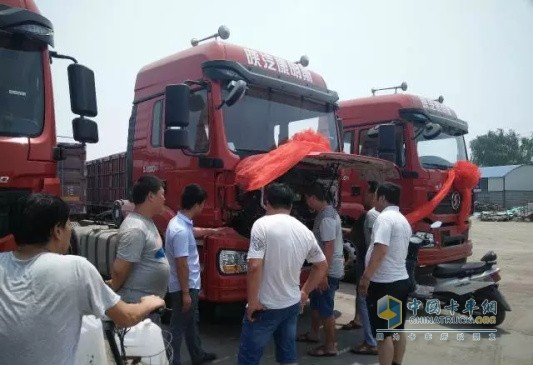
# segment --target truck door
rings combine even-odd
[[[161,126],[163,118],[163,102],[162,98],[155,98],[141,102],[137,106],[135,128],[133,142],[133,169],[132,184],[142,175],[151,174],[157,175],[160,168],[160,149],[162,145],[162,128]]]
[[[343,204],[342,209],[346,209],[347,211],[352,208],[353,203],[362,204],[362,194],[361,190],[363,183],[355,170],[351,169],[343,169],[342,178],[341,200]],[[350,154],[354,154],[355,150],[355,130],[346,130],[343,134],[343,152]]]
[[[204,224],[213,224],[216,215],[221,213],[214,211],[216,195],[215,184],[217,171],[215,153],[211,148],[211,136],[213,128],[210,116],[210,104],[207,100],[207,89],[195,92],[204,98],[204,108],[197,111],[191,111],[187,129],[188,133],[188,148],[181,150],[167,149],[161,147],[160,163],[161,175],[167,180],[167,205],[174,208],[180,206],[180,198],[183,187],[192,183],[198,184],[207,192],[208,196],[202,215],[198,219]]]

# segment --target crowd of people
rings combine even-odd
[[[12,230],[17,246],[15,251],[0,255],[0,364],[73,364],[80,335],[82,316],[91,314],[100,318],[107,316],[118,326],[129,328],[147,317],[160,326],[161,318],[156,310],[165,306],[164,299],[168,292],[172,303],[168,340],[171,344],[168,353],[173,365],[180,365],[183,337],[193,365],[208,363],[216,359],[216,354],[204,350],[199,333],[199,293],[201,289],[201,271],[196,239],[216,233],[218,229],[194,227],[193,221],[203,210],[207,195],[199,185],[191,184],[183,188],[179,212],[169,221],[163,240],[153,220],[165,207],[165,190],[161,180],[153,176],[143,176],[133,186],[131,199],[136,208],[123,221],[118,232],[118,246],[110,280],[104,282],[94,266],[80,256],[66,255],[70,242],[71,230],[68,205],[59,198],[45,194],[33,194],[20,201],[12,220]],[[317,182],[303,191],[306,204],[316,214],[312,230],[291,215],[294,193],[288,185],[274,182],[265,188],[266,214],[253,223],[247,260],[247,305],[243,321],[237,360],[238,365],[259,364],[266,344],[273,338],[276,349],[276,361],[281,364],[298,363],[297,341],[316,343],[308,352],[309,356],[338,356],[334,307],[336,291],[344,274],[343,235],[339,214],[329,200],[327,189]],[[343,330],[364,329],[364,341],[351,349],[356,354],[377,355],[380,365],[400,365],[405,351],[405,337],[393,342],[390,332],[382,332],[384,339],[376,341],[377,333],[387,328],[387,322],[377,315],[377,301],[388,294],[405,303],[411,289],[405,264],[411,227],[399,210],[400,187],[391,183],[371,184],[365,202],[366,213],[353,228],[352,235],[356,243],[357,261],[357,290],[354,319]],[[297,334],[298,316],[308,301],[311,309],[311,324],[308,331]],[[307,280],[301,286],[300,275],[305,261],[312,266]]]

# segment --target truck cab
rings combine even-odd
[[[216,40],[201,44],[193,39],[192,47],[143,67],[137,75],[132,112],[129,124],[126,157],[127,192],[131,190],[131,184],[144,174],[154,174],[164,181],[166,190],[166,206],[164,212],[153,219],[163,236],[170,220],[180,208],[180,194],[187,184],[196,183],[206,190],[208,197],[202,214],[196,218],[194,224],[201,227],[222,228],[219,232],[197,241],[202,269],[202,299],[214,303],[246,301],[246,275],[250,230],[255,220],[264,215],[262,188],[249,189],[238,183],[237,170],[251,159],[275,151],[297,133],[310,130],[329,145],[323,151],[307,156],[286,171],[270,175],[268,180],[287,183],[298,193],[307,184],[317,181],[323,182],[330,190],[336,207],[340,208],[340,166],[351,166],[365,170],[394,171],[394,164],[369,158],[362,162],[341,152],[340,125],[336,115],[338,94],[328,89],[322,77],[306,68],[307,59],[303,57],[296,63],[259,51]],[[292,214],[311,227],[314,216],[307,207],[302,194],[297,194]],[[132,207],[129,202],[117,202],[113,217],[117,226]],[[221,36],[230,33],[222,26],[216,36]],[[309,271],[304,267],[301,278]],[[94,242],[82,237],[79,241]]]
[[[52,23],[40,14],[38,9],[32,0],[0,0],[0,157],[0,228],[0,251],[8,251],[14,249],[14,242],[10,232],[9,215],[18,199],[33,192],[45,192],[60,196],[60,181],[57,175],[57,161],[64,158],[64,147],[56,142],[56,129],[50,64],[53,58],[67,58],[75,61],[68,68],[72,112],[81,116],[73,120],[74,137],[80,143],[92,143],[98,140],[96,123],[84,117],[97,115],[93,72],[71,57],[62,55],[48,49],[54,45],[53,28]]]
[[[380,95],[344,101],[340,103],[339,115],[343,125],[343,148],[345,153],[377,157],[393,162],[401,172],[399,178],[391,181],[403,187],[400,207],[403,214],[407,215],[432,199],[442,187],[455,163],[468,158],[464,137],[468,130],[468,124],[457,117],[454,111],[440,101],[402,93],[388,95]],[[451,261],[465,261],[472,253],[472,243],[469,237],[469,223],[463,231],[457,225],[458,214],[463,200],[461,194],[452,188],[448,194],[430,214],[412,225],[416,235],[423,235],[433,241],[433,246],[420,250],[418,260],[420,266],[428,266]],[[342,196],[342,213],[347,216],[357,217],[364,210],[362,198],[369,186],[354,173],[347,173]],[[439,228],[431,228],[431,224],[438,221],[443,222]]]
[[[168,223],[180,206],[180,195],[183,187],[190,183],[197,183],[207,191],[208,196],[203,213],[195,219],[195,225],[206,227],[227,227],[222,233],[197,241],[203,269],[202,277],[203,283],[202,298],[212,302],[233,302],[246,300],[246,260],[249,232],[254,220],[262,215],[258,192],[247,192],[235,185],[235,170],[241,160],[253,155],[269,152],[298,132],[307,129],[318,131],[328,139],[332,151],[340,151],[340,135],[335,115],[337,94],[327,89],[322,77],[301,65],[262,52],[215,40],[185,50],[144,67],[137,76],[132,115],[130,119],[126,158],[128,185],[144,174],[154,174],[165,181],[167,210],[153,220],[163,234]]]

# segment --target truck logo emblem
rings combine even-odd
[[[143,166],[143,173],[153,173],[157,171],[158,169],[156,165],[146,165],[148,166]]]
[[[5,184],[7,184],[9,182],[10,178],[9,176],[0,176],[0,183]]]
[[[452,209],[456,211],[458,211],[460,207],[461,203],[461,197],[459,193],[455,191],[454,191],[451,196],[450,200]]]

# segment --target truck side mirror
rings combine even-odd
[[[188,140],[188,131],[185,129],[166,129],[164,133],[164,147],[168,149],[185,149],[189,147]]]
[[[247,84],[245,81],[241,80],[237,80],[233,85],[227,98],[224,103],[229,107],[230,107],[240,100],[245,95],[247,88]]]
[[[438,124],[430,122],[428,124],[427,122],[422,133],[423,137],[427,140],[430,140],[436,138],[442,131],[442,127]]]
[[[71,107],[72,112],[81,116],[93,117],[97,116],[97,108],[94,73],[92,70],[82,65],[74,63],[68,66],[68,73]]]
[[[167,128],[174,127],[187,127],[189,124],[190,100],[191,96],[189,86],[185,84],[179,84],[175,85],[167,85],[165,91],[165,125]]]
[[[73,139],[81,143],[97,143],[99,139],[98,133],[98,129],[97,124],[93,121],[88,119],[80,118],[76,118],[72,121],[73,131]]]
[[[396,163],[396,126],[393,124],[384,124],[379,126],[378,143],[378,154],[379,158],[395,163]]]
[[[229,85],[229,93],[227,97],[217,108],[218,109],[222,108],[225,104],[226,106],[230,107],[239,101],[245,95],[247,88],[247,83],[242,80],[232,81]]]

